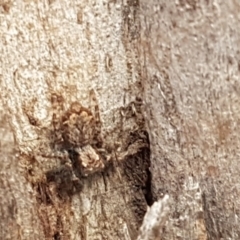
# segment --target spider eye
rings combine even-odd
[[[79,102],[75,102],[71,104],[70,110],[75,113],[80,113],[80,112],[82,108],[81,104],[77,103]]]

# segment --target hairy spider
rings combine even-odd
[[[108,160],[111,158],[108,156],[103,157],[101,153],[105,152],[102,147],[103,147],[103,143],[101,135],[101,123],[99,113],[99,109],[94,91],[92,89],[90,92],[91,104],[93,101],[94,110],[94,114],[87,108],[83,106],[78,102],[73,102],[68,109],[64,112],[63,102],[63,98],[57,94],[53,94],[51,99],[53,108],[52,126],[53,128],[53,139],[52,144],[59,150],[63,149],[67,151],[75,152],[74,157],[75,155],[74,164],[80,164],[80,168],[83,175],[86,176],[102,169],[105,167],[104,161]]]
[[[128,158],[128,156],[136,154],[141,149],[148,147],[148,138],[146,133],[137,121],[142,119],[137,117],[141,114],[139,107],[134,106],[133,102],[125,108],[120,109],[123,116],[123,121],[111,132],[106,133],[102,137],[100,114],[95,93],[92,89],[90,92],[90,107],[87,108],[77,101],[71,103],[69,107],[65,108],[64,98],[60,95],[55,93],[51,95],[52,115],[51,127],[46,129],[46,133],[50,143],[45,141],[41,142],[32,159],[38,160],[33,164],[29,164],[29,173],[28,175],[33,183],[42,182],[54,182],[59,195],[62,196],[73,194],[81,190],[82,184],[81,178],[104,170],[108,162],[121,161]],[[132,120],[136,120],[135,128],[126,128],[132,124]],[[118,143],[112,140],[114,139],[120,139]],[[43,167],[39,168],[40,164]]]

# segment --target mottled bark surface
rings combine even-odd
[[[1,103],[0,133],[1,138],[0,199],[0,239],[136,239],[147,205],[152,203],[150,188],[148,141],[141,112],[143,103],[150,140],[151,152],[152,192],[154,201],[169,193],[167,208],[163,212],[165,198],[154,205],[161,214],[152,226],[159,226],[157,231],[141,227],[141,235],[146,239],[239,239],[239,171],[238,166],[239,144],[239,48],[240,6],[237,0],[183,1],[165,1],[161,0],[139,1],[55,1],[4,1],[0,3]],[[83,127],[84,136],[79,137],[79,126]],[[80,103],[85,110],[75,110]],[[85,145],[75,142],[81,138]],[[144,229],[148,230],[151,236],[145,234]],[[153,212],[153,208],[146,217]]]
[[[147,201],[145,196],[147,191],[149,159],[148,140],[141,114],[141,87],[140,70],[137,55],[137,45],[139,36],[138,3],[123,3],[119,1],[61,1],[8,1],[0,4],[0,16],[1,90],[2,112],[7,116],[1,120],[1,187],[1,224],[0,239],[7,239],[122,239],[133,239],[137,237],[137,232],[147,207]],[[12,145],[14,150],[10,152]]]
[[[162,239],[240,239],[239,220],[239,211],[240,207],[239,194],[239,126],[239,63],[240,59],[239,50],[240,5],[238,1],[157,1],[142,1],[142,16],[141,20],[142,44],[144,48],[141,62],[144,62],[146,110],[146,117],[150,134],[151,150],[151,169],[153,176],[153,195],[156,200],[167,192],[172,200],[170,214],[168,222],[164,227]]]

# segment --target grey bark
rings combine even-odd
[[[163,227],[164,231],[160,239],[240,239],[239,220],[239,156],[239,82],[239,33],[240,5],[238,1],[157,1],[149,1],[142,1],[142,17],[141,23],[142,43],[143,49],[141,62],[144,62],[146,110],[146,117],[150,136],[151,152],[152,189],[155,200],[168,193],[171,199],[169,220]]]
[[[145,140],[144,124],[141,114],[143,108],[150,139],[151,155],[152,189],[153,198],[160,204],[157,211],[161,211],[162,198],[165,194],[169,195],[168,207],[153,226],[158,228],[150,234],[149,239],[239,239],[238,141],[239,97],[238,82],[239,68],[238,35],[240,6],[237,1],[167,1],[151,0],[147,1],[138,1],[114,1],[104,2],[92,1],[2,2],[0,18],[1,44],[1,152],[0,189],[1,239],[136,239],[143,216],[151,202],[151,192],[147,195],[149,184],[149,153],[147,147],[141,147],[138,140]],[[106,167],[88,176],[82,176],[71,162],[65,166],[62,160],[63,149],[56,142],[56,135],[62,134],[52,116],[57,112],[64,115],[74,101],[94,112],[95,108],[89,99],[91,89],[95,91],[100,113],[101,131],[104,140],[105,152],[124,157],[124,162],[113,156]],[[60,99],[57,105],[51,99],[56,95]],[[145,238],[143,224],[141,231]],[[73,170],[68,169],[70,163]]]
[[[137,232],[147,207],[145,195],[148,176],[149,156],[147,137],[144,132],[144,124],[141,114],[141,87],[140,70],[137,55],[137,46],[139,35],[138,4],[118,1],[21,1],[3,2],[0,7],[1,55],[1,83],[2,135],[8,140],[1,139],[1,204],[0,239],[133,239],[137,237]],[[75,116],[81,120],[84,142],[77,142],[75,147],[65,140],[68,136],[79,138],[77,127],[70,128]],[[83,105],[85,110],[80,114],[69,108]],[[66,138],[59,143],[58,136]],[[96,140],[92,134],[98,134]],[[68,130],[64,128],[69,123]],[[86,175],[84,167],[88,170]],[[67,122],[65,117],[70,118]]]

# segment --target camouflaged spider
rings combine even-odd
[[[66,150],[75,153],[75,163],[80,164],[80,168],[83,175],[86,176],[92,173],[102,170],[105,166],[104,161],[109,160],[110,156],[106,156],[105,160],[100,153],[104,152],[103,147],[102,149],[103,143],[101,136],[101,123],[99,115],[99,110],[95,94],[91,89],[90,94],[91,99],[94,103],[94,114],[88,109],[84,107],[78,102],[73,102],[70,106],[68,110],[64,112],[63,102],[63,98],[57,94],[53,94],[51,98],[53,109],[52,125],[53,129],[53,141],[54,145],[58,148]]]
[[[40,186],[49,183],[53,183],[54,189],[58,192],[60,197],[68,196],[81,191],[84,177],[104,170],[111,160],[114,167],[123,160],[127,160],[129,156],[134,155],[144,148],[149,148],[148,136],[145,130],[140,110],[141,103],[137,105],[132,102],[125,107],[120,109],[120,121],[117,126],[108,132],[102,133],[99,109],[94,91],[90,91],[91,103],[89,108],[84,107],[80,102],[72,102],[68,108],[66,108],[64,98],[59,94],[53,93],[50,98],[51,104],[51,112],[52,120],[50,126],[43,126],[35,118],[33,112],[34,106],[25,106],[25,111],[30,123],[44,136],[39,139],[38,145],[34,147],[26,166],[27,170],[27,177],[32,183]]]
[[[80,169],[81,175],[85,176],[103,170],[109,161],[115,159],[119,161],[126,159],[126,157],[137,153],[141,149],[148,146],[145,135],[141,136],[140,132],[133,132],[131,138],[131,133],[125,132],[120,135],[124,146],[113,144],[111,134],[109,140],[105,137],[104,142],[101,133],[101,124],[99,110],[95,93],[92,89],[90,93],[91,106],[93,106],[93,112],[80,104],[79,102],[73,102],[68,109],[64,112],[64,101],[63,97],[56,94],[52,95],[51,100],[53,109],[52,126],[52,147],[60,153],[60,158],[63,159],[64,164],[71,168],[72,165],[76,169]]]

